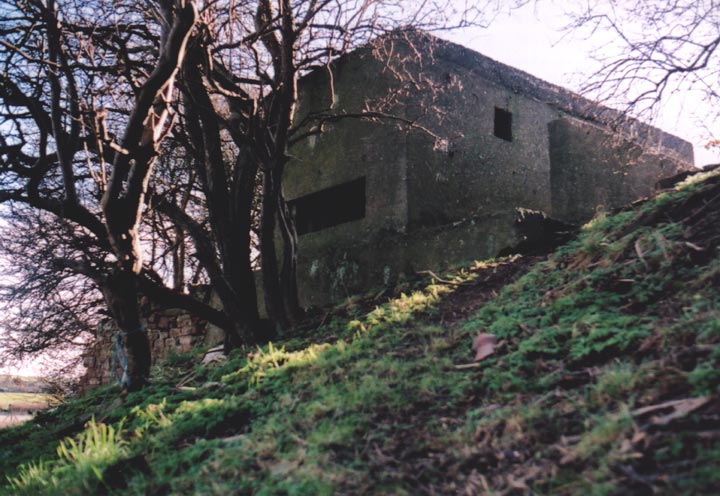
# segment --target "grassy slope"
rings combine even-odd
[[[340,309],[309,335],[204,368],[193,364],[194,356],[179,357],[158,372],[153,387],[120,401],[112,387],[39,415],[31,424],[0,432],[0,473],[12,477],[17,493],[75,494],[113,492],[125,494],[301,494],[536,493],[540,494],[715,493],[720,484],[720,321],[717,311],[720,295],[720,175],[709,175],[630,210],[589,223],[581,237],[494,294],[530,261],[515,259],[485,263],[447,277],[453,278],[391,301],[368,313],[359,306]],[[492,333],[500,340],[495,354],[477,366],[463,367],[473,360],[469,345],[477,332]]]

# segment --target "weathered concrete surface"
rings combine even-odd
[[[403,37],[385,39],[345,56],[334,65],[332,83],[324,70],[303,79],[299,117],[330,109],[338,115],[351,115],[382,104],[385,112],[422,126],[426,131],[398,127],[397,121],[371,122],[349,118],[329,121],[325,132],[294,147],[284,182],[286,199],[293,199],[362,177],[366,179],[366,218],[300,236],[299,268],[301,300],[305,306],[319,305],[394,283],[401,275],[424,269],[436,270],[465,260],[491,256],[517,241],[513,226],[515,207],[541,210],[562,221],[579,222],[588,221],[600,204],[609,209],[649,194],[658,178],[692,166],[692,146],[685,141],[634,120],[618,120],[619,113],[457,45],[415,33],[410,35],[414,48]],[[495,107],[512,113],[512,142],[494,135]],[[608,131],[611,121],[621,134]]]
[[[510,94],[516,94],[540,102],[564,116],[569,116],[604,127],[612,127],[622,134],[651,148],[660,148],[663,154],[689,164],[693,164],[693,149],[692,144],[683,139],[637,120],[623,115],[622,113],[585,98],[571,91],[542,80],[522,71],[506,65],[457,44],[438,40],[427,34],[418,33],[410,37],[419,44],[433,43],[434,59],[450,61],[464,68],[479,78],[506,90]]]
[[[366,177],[366,217],[354,225],[352,232],[362,232],[366,227],[372,230],[404,231],[407,223],[406,162],[405,134],[392,125],[351,118],[325,124],[326,132],[309,138],[291,150],[293,159],[286,169],[284,180],[284,195],[290,200],[362,177]],[[334,96],[333,111],[341,114],[358,113],[366,106],[366,95],[379,94],[384,95],[392,83],[390,76],[382,73],[382,66],[369,49],[361,49],[356,56],[344,59],[337,64],[333,78],[337,83],[332,94],[326,71],[321,71],[303,80],[299,109],[300,118],[310,112],[319,112],[329,106],[330,99]],[[329,230],[327,235],[330,243],[338,239],[346,239],[349,233]]]
[[[409,132],[407,140],[409,229],[431,225],[439,225],[475,216],[511,211],[518,206],[541,210],[550,209],[550,165],[546,122],[557,117],[556,112],[541,103],[490,84],[452,62],[439,59],[432,67],[463,90],[444,89],[441,105],[448,109],[445,115],[431,116],[425,124],[447,136],[447,144],[439,147],[426,134],[417,131]],[[513,114],[513,142],[506,141],[494,136],[494,111],[496,107],[508,110]],[[420,107],[431,103],[422,101],[422,95],[412,95],[413,105]]]
[[[637,143],[611,133],[595,125],[572,118],[561,118],[548,124],[550,139],[552,202],[551,214],[557,218],[572,222],[582,222],[588,220],[600,209],[608,210],[652,194],[659,178],[672,176],[687,169],[687,164],[650,147],[642,147]]]
[[[513,230],[503,227],[512,224],[514,217],[513,211],[491,216],[471,218],[454,224],[418,229],[405,233],[386,233],[343,244],[328,244],[321,232],[303,236],[303,249],[300,253],[299,267],[303,304],[307,306],[317,306],[326,304],[330,301],[341,301],[356,294],[383,289],[394,285],[408,276],[424,270],[435,270],[462,262],[468,262],[493,256],[503,247],[514,244],[518,241]]]

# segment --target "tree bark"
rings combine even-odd
[[[121,332],[121,341],[126,353],[126,364],[121,362],[122,371],[121,386],[128,391],[137,391],[147,384],[150,375],[151,357],[151,350],[149,340],[140,316],[138,301],[137,275],[131,272],[118,269],[106,278],[103,290],[105,299]]]
[[[184,232],[179,228],[175,228],[173,231],[175,245],[172,250],[173,274],[173,288],[175,291],[182,292],[185,284],[184,270],[186,261],[185,239]]]
[[[297,233],[294,221],[288,207],[283,194],[281,191],[278,195],[278,215],[279,221],[278,225],[283,241],[283,262],[280,274],[280,283],[285,313],[291,325],[296,325],[303,316],[304,313],[299,303],[297,280],[297,264],[298,244]]]
[[[184,59],[186,46],[197,17],[195,6],[191,1],[179,0],[159,0],[158,5],[166,24],[162,25],[161,47],[158,62],[139,92],[122,140],[122,147],[126,153],[118,153],[114,159],[112,176],[101,202],[109,241],[117,260],[116,268],[108,283],[107,298],[122,334],[127,353],[128,375],[123,385],[126,390],[136,390],[145,385],[148,379],[151,361],[149,342],[140,320],[137,285],[143,262],[138,231],[157,146],[166,132],[170,113],[169,103],[173,97],[175,76]]]
[[[289,0],[280,0],[278,14],[280,19],[278,32],[271,31],[261,40],[273,59],[275,94],[268,102],[267,119],[269,159],[264,173],[263,204],[261,238],[265,299],[269,316],[281,327],[288,328],[297,322],[301,314],[297,293],[296,271],[297,259],[297,238],[293,220],[287,210],[282,192],[282,178],[288,157],[289,132],[292,126],[298,98],[297,85],[297,69],[295,61],[297,35],[292,5]],[[259,25],[265,25],[274,16],[270,2],[259,2],[255,21]],[[282,269],[278,270],[278,257],[274,239],[276,226],[279,230],[283,245]]]
[[[206,233],[189,218],[183,220],[198,249],[196,255],[203,265],[230,321],[231,325],[225,328],[225,349],[228,351],[256,340],[259,317],[257,309],[257,295],[250,260],[251,210],[257,164],[249,152],[242,146],[233,167],[228,166],[222,152],[222,143],[218,118],[202,78],[202,51],[195,47],[184,68],[184,101],[186,109],[188,131],[196,153],[196,167],[206,200],[212,233]],[[233,175],[229,176],[226,170],[234,170]]]
[[[263,286],[267,312],[270,319],[277,328],[288,329],[295,325],[304,315],[299,303],[297,283],[297,235],[292,217],[282,194],[278,175],[282,174],[283,167],[275,166],[272,170],[265,172],[262,203],[261,247]],[[276,242],[276,228],[282,241],[282,265],[278,266],[278,256]]]
[[[275,237],[276,218],[278,207],[276,187],[273,169],[263,171],[263,184],[260,238],[264,299],[268,316],[275,328],[289,329],[290,322],[285,312],[285,306],[283,300],[283,293],[281,288]]]

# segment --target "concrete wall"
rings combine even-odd
[[[390,287],[423,270],[437,270],[461,263],[491,257],[504,247],[512,245],[518,241],[513,230],[514,212],[509,211],[493,215],[471,218],[453,224],[418,229],[405,233],[387,233],[341,244],[324,243],[320,236],[307,235],[303,236],[299,260],[299,279],[302,304],[306,306],[318,306],[343,300],[354,295],[377,291]]]
[[[327,123],[324,133],[306,139],[291,149],[292,159],[286,168],[283,185],[285,197],[290,200],[362,177],[366,177],[366,214],[363,220],[322,230],[322,237],[329,243],[350,239],[378,230],[403,231],[407,223],[406,162],[405,134],[389,123],[382,124],[354,118],[347,118]],[[390,76],[383,74],[383,65],[366,49],[361,49],[356,56],[343,59],[334,68],[334,101],[333,112],[340,114],[356,114],[365,108],[367,96],[375,94],[385,95],[392,83]],[[298,121],[311,112],[318,112],[328,107],[331,97],[329,80],[326,72],[318,71],[304,79],[301,86]]]
[[[633,142],[608,132],[600,127],[572,118],[562,118],[549,123],[552,195],[552,216],[571,222],[584,222],[593,216],[598,209],[613,209],[653,193],[655,184],[659,178],[668,177],[687,169],[688,164],[662,154],[656,150],[644,148]]]
[[[441,58],[437,58],[428,71],[428,77],[441,81],[453,81],[456,87],[444,88],[440,105],[446,112],[432,116],[425,124],[446,138],[447,145],[439,147],[425,133],[413,132],[408,135],[408,184],[409,228],[444,224],[479,215],[488,215],[523,207],[548,211],[551,205],[550,174],[547,122],[558,117],[558,112],[545,104],[518,94],[482,79],[462,66]],[[512,141],[507,141],[494,135],[495,107],[512,112]],[[420,107],[430,105],[416,94],[410,97],[409,105]]]
[[[392,122],[375,122],[354,118],[344,118],[326,124],[325,132],[302,141],[291,149],[292,161],[287,165],[283,185],[286,199],[292,200],[362,177],[366,180],[365,218],[300,235],[298,268],[301,304],[305,306],[323,305],[395,280],[404,267],[404,257],[388,239],[400,238],[407,227],[407,134]],[[334,93],[330,91],[330,82],[326,71],[318,71],[305,78],[301,85],[298,121],[309,113],[324,111],[334,95],[333,112],[340,114],[356,114],[364,110],[371,95],[386,95],[395,83],[392,75],[386,73],[383,66],[368,47],[338,61],[333,70]]]
[[[515,243],[514,210],[518,207],[541,210],[559,219],[576,222],[589,220],[599,203],[609,208],[646,196],[659,178],[692,165],[692,145],[637,121],[625,121],[621,130],[660,147],[657,154],[645,151],[639,144],[615,136],[593,123],[614,113],[610,110],[461,47],[421,36],[417,51],[403,41],[390,39],[345,56],[333,67],[334,113],[351,115],[367,107],[368,101],[392,95],[395,102],[383,110],[424,127],[431,132],[402,129],[392,121],[370,122],[354,119],[331,120],[325,132],[294,147],[284,180],[286,198],[291,200],[361,177],[366,177],[366,218],[300,236],[299,283],[302,305],[321,305],[394,282],[405,273],[428,269],[437,270],[467,260],[493,256],[501,249]],[[299,117],[327,108],[332,96],[327,71],[318,71],[302,80]],[[512,112],[512,142],[494,136],[495,107]],[[373,56],[373,51],[393,54],[392,60],[382,62]]]

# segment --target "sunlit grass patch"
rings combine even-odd
[[[716,176],[720,176],[720,170],[717,169],[706,172],[703,172],[691,175],[681,182],[676,185],[674,189],[677,190],[682,190],[692,186],[699,185],[711,178]]]
[[[104,485],[104,469],[128,455],[129,450],[127,441],[123,439],[123,431],[122,422],[116,427],[91,420],[81,434],[74,438],[67,438],[60,442],[57,449],[57,459],[50,461],[33,463],[20,467],[17,477],[9,478],[11,486],[21,494],[86,494],[95,492]]]
[[[602,407],[610,405],[622,398],[627,398],[628,394],[633,392],[643,381],[651,377],[651,371],[638,366],[627,361],[620,361],[608,365],[599,370],[594,386],[590,388],[589,396],[592,404],[596,407]]]
[[[579,239],[569,243],[514,282],[497,288],[529,265],[521,262],[504,273],[508,261],[486,261],[451,274],[428,274],[430,280],[408,284],[405,293],[372,308],[377,299],[358,300],[323,316],[317,329],[255,349],[236,351],[221,363],[201,367],[193,355],[175,357],[149,388],[120,400],[112,389],[69,404],[63,413],[42,414],[50,421],[82,411],[103,411],[103,424],[122,430],[119,463],[143,456],[152,471],[130,472],[125,481],[129,494],[377,494],[529,492],[540,494],[632,494],[639,482],[657,493],[706,493],[717,481],[711,468],[720,458],[715,430],[720,361],[720,317],[720,257],[700,240],[688,242],[686,225],[667,209],[690,200],[699,183],[615,215],[605,214],[586,226]],[[30,480],[49,477],[63,463],[69,475],[57,479],[57,493],[84,485],[79,471],[64,458],[27,465],[23,476]],[[491,333],[498,343],[492,354],[473,364],[470,344],[477,333]],[[109,485],[94,474],[88,479],[99,488]],[[59,436],[48,438],[54,448]]]
[[[623,440],[631,438],[633,420],[627,405],[621,404],[617,411],[607,413],[601,416],[589,419],[590,429],[582,434],[578,443],[563,460],[566,463],[583,460],[592,457],[596,457],[601,453],[607,454],[610,450],[613,458],[623,459]]]
[[[284,347],[277,348],[271,342],[267,346],[257,349],[257,351],[249,356],[245,365],[237,370],[228,374],[222,376],[221,381],[225,383],[238,382],[236,381],[245,380],[252,384],[258,384],[270,371],[285,368],[300,367],[305,366],[317,360],[319,354],[331,347],[330,344],[311,345],[298,351],[290,352],[285,351]]]

